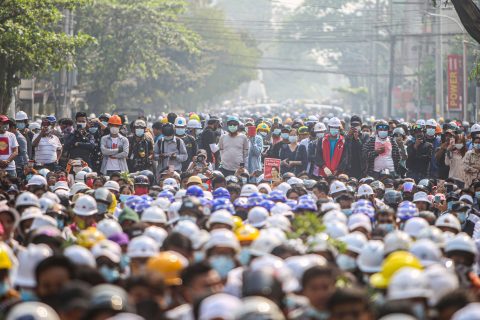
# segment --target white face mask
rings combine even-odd
[[[323,132],[317,132],[316,134],[317,138],[321,138],[320,139],[324,137],[325,133]]]
[[[344,254],[339,254],[336,259],[337,264],[339,267],[341,269],[345,271],[350,271],[354,270],[357,266],[356,261],[354,258]]]
[[[119,133],[119,128],[117,127],[111,127],[110,129],[110,133],[115,135]]]
[[[459,150],[463,148],[463,144],[455,144],[455,148]]]

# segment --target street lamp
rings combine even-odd
[[[456,19],[452,17],[446,15],[427,12],[425,13],[428,15],[443,18],[450,20],[457,24],[457,26],[461,29],[462,33],[462,43],[463,53],[462,51],[463,59],[463,121],[467,121],[467,91],[468,87],[467,78],[467,50],[466,31],[461,23]],[[442,84],[442,101],[443,99],[443,86]],[[442,80],[443,78],[443,64],[442,66]],[[444,52],[440,52],[441,56]]]

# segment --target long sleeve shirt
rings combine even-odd
[[[241,163],[247,163],[249,150],[249,141],[247,137],[242,134],[238,134],[234,136],[229,134],[221,135],[219,142],[219,146],[221,158],[221,166],[226,170],[235,171],[239,168]]]
[[[174,166],[174,170],[178,171],[182,171],[182,163],[186,161],[188,157],[188,154],[184,143],[182,139],[175,136],[172,140],[166,140],[165,138],[161,138],[154,146],[154,156],[155,160],[158,160],[157,173],[159,174],[170,166]],[[177,154],[174,159],[169,156],[173,154]],[[165,157],[161,157],[162,154],[167,156]]]

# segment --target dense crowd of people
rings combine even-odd
[[[365,120],[358,116],[344,117],[317,115],[251,117],[239,115],[169,114],[156,118],[143,116],[129,122],[125,116],[105,114],[98,116],[77,112],[74,119],[58,119],[49,115],[33,121],[21,110],[12,119],[0,114],[0,319],[15,320],[37,319],[88,320],[118,319],[245,320],[255,319],[334,320],[430,320],[480,320],[480,125],[454,121],[418,120],[410,122],[394,120]],[[278,164],[267,171],[266,162]]]

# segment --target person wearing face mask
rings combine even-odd
[[[367,141],[368,141],[372,133],[372,129],[371,126],[367,125],[368,124],[363,124],[361,127],[361,139],[364,145]]]
[[[345,151],[349,160],[347,164],[346,172],[350,177],[354,177],[358,179],[363,177],[364,167],[363,169],[362,153],[363,143],[361,135],[361,128],[362,122],[359,116],[355,115],[350,118],[350,129],[345,139]]]
[[[55,167],[61,155],[62,151],[62,145],[58,137],[53,134],[52,124],[48,119],[43,119],[41,126],[41,131],[37,134],[34,135],[32,146],[35,148],[35,166],[38,168],[44,167],[52,171],[55,170]]]
[[[225,176],[234,175],[237,170],[241,167],[241,164],[245,165],[248,161],[249,147],[249,141],[246,135],[238,133],[239,121],[236,116],[231,116],[227,118],[227,128],[228,134],[222,135],[220,138],[218,145],[220,152],[221,159],[220,170]]]
[[[281,161],[281,170],[282,174],[289,172],[298,172],[303,171],[303,169],[306,165],[306,161],[304,166],[302,165],[304,164],[299,158],[299,154],[304,154],[306,160],[306,150],[305,146],[300,146],[298,143],[298,134],[297,129],[292,128],[289,133],[289,143],[283,145],[281,149],[279,154]],[[298,152],[301,147],[303,151],[300,153]],[[302,167],[302,170],[297,169],[300,167]]]
[[[270,149],[267,154],[269,158],[274,158],[278,159],[280,158],[279,153],[280,155],[280,151],[283,146],[284,145],[289,143],[289,136],[290,128],[289,126],[285,126],[279,125],[280,131],[280,139],[275,143],[274,143]]]
[[[272,134],[272,145],[274,145],[282,140],[281,136],[282,130],[282,122],[281,118],[277,117],[274,117],[272,120],[271,132]]]
[[[154,157],[157,161],[158,159],[157,174],[158,177],[167,170],[172,174],[172,170],[181,172],[182,168],[182,164],[186,161],[188,156],[185,144],[182,139],[175,137],[175,125],[168,123],[163,126],[162,130],[163,136],[154,146]]]
[[[100,146],[100,141],[102,136],[102,132],[101,128],[102,124],[96,119],[92,119],[89,123],[88,128],[88,132],[87,137],[94,146],[94,148],[91,154],[91,167],[94,172],[100,172],[101,168],[101,165],[103,157]]]
[[[465,186],[469,187],[472,184],[473,180],[478,178],[480,171],[480,136],[477,135],[473,140],[473,149],[466,152],[463,161],[463,165],[465,174],[464,178]]]
[[[12,120],[9,125],[9,131],[13,133],[15,136],[19,145],[18,150],[18,155],[14,159],[16,167],[16,172],[18,177],[24,177],[24,167],[28,164],[29,160],[28,151],[27,153],[28,144],[26,139],[20,132],[17,127],[17,123]]]
[[[376,123],[376,135],[371,137],[364,146],[363,149],[364,158],[368,160],[367,165],[367,171],[369,175],[376,178],[380,177],[381,173],[388,170],[389,172],[393,174],[400,171],[399,165],[400,163],[400,151],[396,142],[396,141],[388,136],[389,126],[386,121],[381,120]]]
[[[448,178],[453,179],[459,187],[463,187],[465,178],[465,172],[463,162],[463,160],[467,150],[465,143],[464,137],[457,136],[456,139],[451,139],[446,153],[445,160],[445,165],[449,166],[449,173]]]
[[[81,159],[86,162],[91,166],[92,154],[95,148],[95,142],[89,139],[89,130],[87,122],[87,114],[84,112],[77,112],[75,116],[76,126],[76,130],[64,139],[65,150],[68,154],[68,159]]]
[[[320,171],[319,174],[324,177],[335,175],[345,171],[348,155],[345,151],[345,138],[340,134],[341,124],[340,119],[333,117],[328,120],[328,134],[323,139],[319,139],[316,150],[317,165]]]
[[[197,145],[201,145],[200,136],[201,138],[201,133],[203,132],[202,127],[202,125],[200,121],[195,119],[191,119],[187,122],[187,126],[188,134],[195,138]]]
[[[182,139],[185,145],[187,152],[187,160],[182,163],[182,171],[185,171],[187,169],[193,158],[197,154],[198,146],[195,137],[187,133],[187,123],[184,117],[177,117],[175,120],[175,133],[176,137]]]
[[[423,126],[417,124],[412,127],[412,133],[414,140],[408,145],[407,150],[408,157],[406,162],[408,171],[407,173],[407,177],[415,179],[417,181],[421,180],[430,176],[430,167],[433,150],[432,144],[426,141]]]
[[[25,138],[27,142],[27,152],[28,158],[33,158],[32,149],[32,145],[33,137],[34,133],[27,127],[29,126],[28,119],[29,121],[28,116],[24,111],[18,111],[15,116],[15,120],[17,129]]]
[[[18,148],[19,144],[14,133],[8,131],[9,127],[10,120],[5,115],[0,115],[0,140],[1,144],[0,151],[0,169],[5,170],[9,176],[13,177],[17,177],[16,167],[14,159],[18,156]]]
[[[204,149],[207,153],[207,161],[216,165],[219,163],[219,159],[217,159],[219,156],[218,152],[212,152],[211,145],[217,143],[217,137],[216,133],[220,126],[220,122],[219,118],[215,116],[211,116],[207,121],[207,125],[199,137],[199,149]]]
[[[133,124],[133,136],[129,137],[129,146],[130,144],[128,159],[127,164],[128,162],[129,172],[135,172],[145,170],[152,170],[153,166],[153,144],[152,140],[148,139],[145,134],[146,128],[146,122],[138,118]]]
[[[264,149],[264,141],[267,137],[269,131],[269,127],[264,123],[262,123],[257,126],[256,135],[249,137],[249,146],[248,161],[247,168],[248,172],[252,173],[258,170],[262,170],[262,153]]]
[[[325,135],[326,131],[326,125],[322,122],[318,122],[314,124],[312,129],[311,134],[314,138],[309,141],[307,148],[307,153],[309,162],[307,166],[307,171],[309,174],[311,176],[319,178],[319,174],[320,170],[316,164],[316,156],[317,152],[316,150],[318,143],[318,141],[323,139]]]
[[[128,167],[126,159],[128,157],[129,149],[129,140],[124,136],[119,134],[120,126],[122,125],[122,121],[118,115],[113,115],[109,120],[110,134],[102,137],[100,141],[100,146],[103,157],[101,169],[102,174],[107,175],[117,172],[124,172],[128,171]]]
[[[426,120],[425,139],[426,141],[432,144],[433,150],[430,166],[430,173],[431,177],[438,177],[439,167],[435,156],[436,152],[442,144],[440,136],[437,136],[437,122],[433,119]]]

